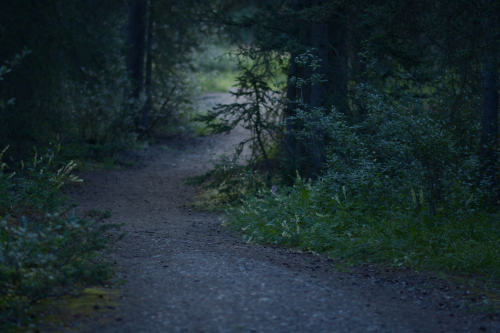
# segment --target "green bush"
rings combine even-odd
[[[322,175],[314,183],[297,178],[294,186],[279,188],[275,191],[261,190],[245,199],[241,206],[235,206],[229,210],[226,223],[243,232],[245,240],[297,247],[312,251],[325,252],[347,263],[362,263],[369,262],[456,273],[477,273],[497,281],[500,276],[499,260],[500,256],[500,210],[486,202],[487,195],[480,185],[480,168],[475,146],[461,146],[457,137],[423,100],[409,95],[397,101],[390,100],[372,89],[361,86],[355,98],[361,99],[366,106],[362,120],[354,122],[334,108],[328,112],[302,104],[296,113],[296,120],[304,123],[296,138],[307,143],[311,135],[322,133],[320,140],[327,143],[327,156]]]
[[[237,163],[239,156],[239,151],[231,158],[224,156],[217,161],[212,170],[200,176],[192,177],[187,182],[192,185],[200,185],[203,189],[202,193],[198,196],[194,205],[200,208],[207,209],[220,209],[253,193],[264,186],[266,182],[265,175],[257,170],[254,170],[250,167]]]
[[[244,200],[242,204],[229,209],[225,223],[243,233],[245,240],[287,246],[292,246],[307,250],[326,253],[341,260],[344,264],[377,263],[454,273],[478,273],[494,280],[498,279],[500,275],[498,260],[500,256],[500,214],[471,211],[467,213],[453,214],[449,212],[433,215],[425,211],[411,211],[395,202],[391,203],[382,197],[376,202],[366,201],[359,197],[351,197],[350,191],[344,186],[339,194],[330,192],[328,183],[324,179],[312,184],[298,178],[294,186],[260,191],[255,195]]]
[[[62,163],[58,161],[56,152],[60,149],[56,148],[43,154],[37,154],[29,163],[22,163],[21,168],[15,171],[8,171],[8,167],[2,160],[5,149],[0,156],[0,317],[1,327],[6,329],[26,324],[30,313],[30,307],[36,302],[44,298],[61,295],[77,291],[86,285],[99,283],[110,278],[110,267],[100,259],[100,251],[105,248],[108,238],[106,231],[113,225],[102,223],[102,218],[90,217],[82,218],[71,213],[71,209],[61,192],[61,187],[68,183],[82,181],[71,173],[76,166],[74,162]]]

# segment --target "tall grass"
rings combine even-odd
[[[243,233],[245,240],[252,242],[259,242],[296,247],[306,250],[325,253],[347,264],[378,263],[399,267],[409,267],[419,270],[434,270],[452,274],[463,273],[474,273],[496,282],[500,277],[500,214],[483,211],[455,214],[449,211],[430,216],[428,211],[410,211],[396,204],[392,205],[381,198],[378,203],[364,201],[357,198],[350,198],[348,189],[344,188],[340,193],[329,193],[321,183],[311,184],[298,178],[294,186],[279,188],[275,191],[262,190],[253,196],[245,198],[242,204],[229,209],[225,224]]]

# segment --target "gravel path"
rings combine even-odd
[[[201,174],[208,169],[215,156],[228,152],[244,133],[240,130],[232,134],[185,140],[177,140],[150,148],[142,158],[143,166],[123,170],[94,172],[83,176],[86,184],[73,194],[84,209],[97,208],[113,212],[112,221],[126,224],[123,229],[127,234],[116,247],[112,256],[117,263],[119,273],[127,280],[122,288],[123,298],[116,319],[103,324],[95,324],[85,329],[90,332],[461,332],[500,331],[499,323],[481,314],[462,314],[460,300],[447,284],[439,287],[441,282],[422,279],[414,273],[376,273],[368,267],[354,273],[337,272],[333,261],[316,255],[300,253],[285,249],[245,244],[239,236],[220,226],[220,215],[192,210],[189,205],[197,190],[183,182],[186,177]],[[224,100],[225,96],[214,95],[212,100]]]

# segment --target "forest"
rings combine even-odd
[[[113,284],[115,272],[103,252],[122,237],[119,223],[107,222],[113,212],[94,209],[81,214],[67,191],[75,186],[85,186],[85,172],[133,168],[119,157],[129,151],[143,151],[173,137],[215,137],[240,129],[248,135],[204,174],[193,174],[185,181],[199,189],[193,209],[218,212],[225,228],[238,232],[244,241],[316,253],[335,259],[344,270],[366,264],[433,273],[447,279],[474,286],[492,295],[493,312],[498,313],[500,274],[500,166],[499,117],[500,1],[491,0],[391,0],[377,1],[355,0],[181,0],[8,0],[0,4],[0,329],[12,330],[30,327],[40,319],[32,313],[47,299],[78,293],[86,287]],[[206,93],[230,93],[232,101],[202,110],[195,101]]]

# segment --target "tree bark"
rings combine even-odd
[[[129,78],[131,84],[130,97],[138,99],[143,91],[145,43],[145,32],[146,26],[145,21],[146,7],[147,3],[146,0],[130,0],[129,3],[128,39],[127,56],[127,67]]]
[[[484,3],[487,10],[483,22],[484,35],[486,44],[485,54],[482,63],[482,104],[481,137],[480,156],[482,164],[482,181],[486,186],[490,192],[492,201],[496,202],[500,201],[500,184],[497,178],[498,158],[498,118],[499,98],[498,91],[499,87],[498,80],[498,72],[495,54],[496,46],[494,34],[496,30],[493,22],[495,16],[491,7],[492,1],[486,0]]]
[[[311,83],[310,94],[308,103],[312,109],[322,110],[324,113],[328,112],[327,95],[329,82],[325,81],[328,75],[329,59],[328,55],[329,35],[328,22],[313,22],[310,31],[310,39],[316,55],[320,61],[320,66],[312,71],[311,76],[315,78]],[[311,176],[314,177],[320,173],[325,157],[325,144],[324,140],[325,136],[321,128],[313,128],[311,135],[310,155],[311,161]],[[312,3],[313,6],[320,6],[324,4],[324,0],[314,0]],[[319,114],[312,119],[314,124],[319,123]]]
[[[152,70],[153,56],[152,51],[153,37],[153,0],[149,0],[148,13],[147,39],[146,48],[146,63],[145,86],[146,100],[143,112],[142,119],[142,126],[145,132],[150,129],[150,115],[152,107]]]
[[[493,199],[499,199],[500,192],[498,186],[497,174],[498,160],[497,154],[498,134],[498,109],[499,105],[498,84],[498,71],[493,59],[488,59],[483,61],[482,77],[483,85],[482,129],[481,142],[481,149],[480,153],[483,171],[482,178],[493,191],[492,195],[497,197]]]
[[[294,116],[295,112],[297,96],[297,90],[294,83],[292,82],[292,78],[297,76],[297,66],[295,62],[296,54],[292,52],[290,56],[290,62],[288,72],[287,97],[287,106],[285,110],[285,122],[286,130],[285,139],[286,155],[289,166],[292,172],[290,176],[294,177],[295,170],[297,170],[298,166],[297,159],[297,146],[294,121],[290,118]]]
[[[347,45],[346,41],[347,33],[344,22],[338,17],[333,17],[329,20],[328,27],[328,42],[329,40],[327,77],[328,83],[328,105],[332,105],[339,111],[345,114],[349,114],[348,99],[348,68]]]

